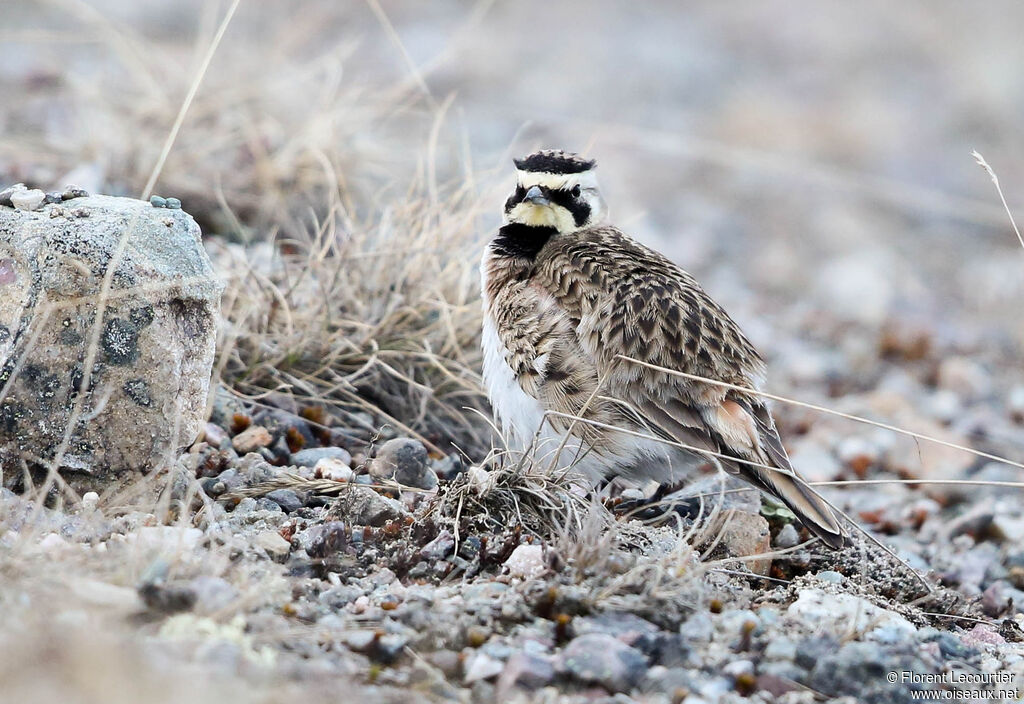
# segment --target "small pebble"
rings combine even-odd
[[[793,547],[799,543],[799,535],[793,524],[786,524],[779,532],[775,539],[775,547],[784,549]]]
[[[255,499],[251,497],[246,497],[241,500],[234,509],[234,513],[241,515],[251,513],[257,510],[257,503]]]
[[[265,531],[258,534],[253,543],[258,547],[263,549],[273,558],[282,558],[288,555],[291,548],[291,544],[275,531]]]
[[[419,554],[422,559],[432,562],[443,559],[449,555],[454,549],[455,545],[455,541],[451,532],[447,530],[443,530],[437,537],[422,548]]]
[[[67,184],[61,194],[62,200],[69,200],[82,197],[88,197],[89,193],[84,189],[78,186],[71,184]]]
[[[722,668],[723,673],[735,678],[742,674],[748,673],[752,673],[754,669],[753,663],[749,660],[736,660],[725,664]]]
[[[950,357],[943,360],[938,366],[936,383],[939,388],[951,390],[961,398],[975,398],[985,395],[991,391],[993,384],[991,376],[986,368],[978,362],[968,357]]]
[[[38,546],[42,551],[47,552],[52,551],[67,544],[65,540],[59,535],[55,533],[50,533],[39,541]]]
[[[0,205],[10,207],[14,207],[11,198],[14,193],[26,190],[26,185],[19,183],[8,187],[0,191]]]
[[[389,634],[379,638],[377,641],[375,651],[372,655],[375,660],[388,664],[394,662],[404,651],[408,643],[408,639],[402,635],[396,634]]]
[[[583,683],[600,685],[612,693],[627,692],[640,682],[647,670],[648,664],[646,657],[639,651],[626,645],[611,635],[603,633],[590,633],[575,638],[565,647],[559,658],[559,669],[569,676]]]
[[[507,661],[499,679],[498,689],[502,692],[509,692],[513,687],[533,690],[546,686],[554,679],[555,673],[550,659],[522,652],[516,652]]]
[[[326,457],[319,460],[314,467],[314,477],[343,482],[351,481],[354,475],[353,470],[345,463],[341,460],[331,457]]]
[[[294,490],[287,489],[278,489],[268,493],[266,497],[280,506],[284,512],[289,513],[296,511],[301,508],[305,503]]]
[[[90,512],[94,510],[98,504],[99,496],[97,492],[86,492],[82,497],[82,506],[84,510]]]
[[[227,433],[219,426],[213,423],[207,422],[204,427],[204,440],[214,447],[219,447],[224,440],[227,439]]]
[[[479,648],[487,642],[491,635],[491,631],[487,628],[478,624],[471,624],[466,630],[466,641],[469,646],[473,648]]]
[[[181,209],[182,204],[180,200],[174,197],[166,198],[165,205],[168,209]]]
[[[515,548],[505,564],[510,576],[526,579],[532,579],[542,574],[546,568],[543,557],[543,549],[541,545],[522,544]]]
[[[393,479],[400,484],[416,488],[431,489],[437,486],[437,477],[429,466],[428,454],[423,444],[417,440],[406,438],[395,438],[383,444],[368,467],[370,475],[379,480]]]
[[[1015,386],[1010,391],[1008,398],[1007,405],[1012,419],[1018,423],[1024,423],[1024,386]]]
[[[272,443],[273,437],[267,429],[261,426],[252,426],[235,436],[232,440],[232,445],[236,451],[243,454],[256,451],[260,448],[264,448]]]
[[[156,195],[152,195],[149,200],[152,207],[159,208],[163,208],[167,207],[167,200],[164,198]]]
[[[483,653],[479,653],[466,663],[466,672],[464,680],[467,684],[480,680],[490,679],[499,676],[504,668],[504,663],[492,658]]]
[[[831,570],[825,570],[816,574],[815,578],[821,581],[837,584],[842,583],[845,579],[843,575],[838,572]]]
[[[371,489],[363,487],[352,487],[352,489],[341,493],[335,501],[330,510],[331,516],[350,523],[363,526],[383,527],[388,521],[396,521],[408,514],[400,502],[383,496]]]
[[[321,460],[328,458],[337,460],[346,466],[352,466],[352,458],[349,452],[343,448],[337,447],[324,447],[322,448],[314,448],[304,449],[294,453],[291,456],[291,464],[301,467],[316,467]]]
[[[265,497],[261,497],[256,499],[257,510],[273,512],[274,513],[282,513],[282,507],[274,501]]]
[[[45,199],[45,195],[43,191],[36,189],[31,189],[14,192],[10,197],[11,202],[16,209],[24,211],[35,211],[41,206]]]
[[[45,194],[44,200],[44,204],[52,204],[62,202],[62,196],[60,192],[49,192]]]

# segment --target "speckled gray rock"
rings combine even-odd
[[[834,653],[821,653],[810,675],[809,684],[816,690],[829,697],[854,696],[860,701],[869,704],[894,704],[913,701],[911,690],[921,691],[938,687],[933,684],[923,684],[913,678],[914,673],[924,674],[932,672],[919,659],[907,653],[885,652],[873,643],[850,642]],[[891,680],[891,673],[895,673],[896,681]]]
[[[610,635],[602,633],[591,633],[574,638],[566,647],[559,657],[559,669],[581,682],[600,685],[612,693],[627,692],[636,686],[646,673],[648,662],[643,654]]]
[[[548,685],[554,678],[554,669],[550,658],[533,655],[523,652],[517,652],[510,657],[505,664],[499,678],[497,688],[500,700],[504,701],[508,699],[511,691],[516,688],[535,690]]]
[[[195,439],[201,429],[214,356],[220,291],[194,219],[182,211],[154,210],[148,203],[126,198],[90,196],[28,212],[0,205],[0,462],[7,477],[20,476],[20,460],[54,460],[77,405],[78,415],[60,464],[63,469],[79,470],[69,480],[80,488],[90,489],[120,473],[151,470]],[[97,304],[107,271],[113,265],[108,298],[97,324]],[[84,369],[93,337],[98,341],[92,370]]]
[[[305,505],[305,500],[294,491],[289,489],[278,489],[267,494],[267,498],[278,504],[282,510],[289,513],[297,510]]]
[[[389,521],[394,521],[406,516],[407,512],[401,503],[392,499],[382,496],[372,489],[364,487],[353,487],[340,494],[330,510],[330,515],[356,525],[379,527],[384,525]]]
[[[395,438],[384,443],[380,448],[368,467],[370,475],[378,479],[393,479],[399,483],[407,486],[425,489],[431,489],[437,486],[437,477],[430,467],[428,454],[423,444],[416,440],[405,438]]]

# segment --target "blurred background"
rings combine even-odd
[[[728,279],[711,287],[724,299],[745,286],[787,308],[816,296],[831,309],[876,321],[896,307],[946,319],[954,312],[1011,312],[1021,291],[1013,239],[990,183],[969,155],[979,149],[999,172],[1012,200],[1024,178],[1024,143],[1018,130],[1024,109],[1024,48],[1017,32],[1024,9],[1010,0],[968,6],[954,2],[867,2],[615,3],[330,2],[302,0],[285,3],[242,2],[206,75],[159,184],[166,192],[212,192],[219,184],[246,224],[255,200],[277,180],[302,177],[284,172],[318,149],[340,160],[343,178],[373,193],[380,183],[402,183],[428,158],[445,169],[467,161],[508,181],[509,156],[541,146],[582,150],[597,158],[615,220],[701,275]],[[7,0],[0,16],[0,180],[50,185],[71,174],[99,191],[139,193],[228,2],[189,0]],[[236,173],[262,149],[272,158],[265,174]],[[217,231],[216,206],[192,198],[191,209]],[[433,121],[443,109],[436,140],[431,142]]]
[[[156,192],[180,197],[211,239],[253,244],[303,232],[341,206],[351,219],[380,224],[415,190],[443,211],[445,192],[470,191],[469,232],[448,254],[463,264],[462,307],[474,310],[474,260],[494,226],[511,178],[510,158],[538,147],[561,147],[595,156],[615,222],[692,271],[738,320],[770,361],[772,390],[818,400],[880,389],[907,397],[924,422],[952,426],[965,437],[1014,438],[1013,408],[1024,405],[1018,363],[1024,332],[1019,303],[1024,292],[1020,247],[988,177],[970,155],[977,148],[999,173],[1011,207],[1020,208],[1024,169],[1020,116],[1024,114],[1024,46],[1019,36],[1024,7],[1010,0],[967,5],[956,2],[649,2],[333,2],[307,0],[292,2],[241,2],[204,77],[157,183]],[[0,181],[51,187],[73,180],[91,190],[139,196],[230,2],[175,0],[7,0],[0,13]]]

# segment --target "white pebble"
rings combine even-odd
[[[352,480],[354,474],[352,469],[338,458],[330,457],[319,459],[314,467],[314,476],[335,481],[344,482],[348,482]]]
[[[84,510],[90,512],[96,509],[99,498],[98,493],[90,491],[86,493],[82,496],[82,506]]]
[[[478,466],[471,466],[467,471],[467,476],[469,484],[475,491],[479,495],[486,495],[493,487],[495,479],[488,471]]]
[[[735,678],[743,674],[752,674],[754,669],[753,663],[749,660],[736,660],[726,664],[722,667],[722,671],[726,674]]]
[[[845,579],[842,574],[832,570],[824,570],[814,575],[814,578],[823,581],[836,584],[842,583]]]
[[[495,677],[501,673],[504,668],[504,663],[489,656],[483,653],[477,653],[466,667],[465,672],[464,681],[467,685],[476,681],[489,679]]]
[[[546,569],[543,557],[543,549],[541,545],[522,544],[517,546],[505,563],[508,573],[512,577],[527,579],[532,579],[541,575]]]
[[[940,389],[947,389],[962,397],[971,398],[982,396],[990,392],[992,387],[991,377],[985,367],[972,359],[965,357],[950,357],[940,363],[937,374],[937,384]]]
[[[785,549],[796,546],[799,542],[799,535],[793,524],[786,524],[779,532],[775,539],[775,547]]]
[[[798,591],[798,599],[787,608],[787,615],[804,623],[822,629],[844,629],[865,631],[869,629],[891,624],[912,634],[917,629],[901,615],[877,606],[865,599],[851,594],[830,594],[818,588],[808,588]]]
[[[41,539],[38,546],[43,551],[51,551],[59,548],[66,544],[66,542],[62,537],[55,533],[50,533]]]
[[[17,191],[11,195],[11,202],[16,209],[26,211],[35,211],[41,206],[45,198],[45,193],[37,189],[27,189],[29,190]]]
[[[181,552],[186,553],[194,550],[198,542],[203,536],[203,532],[196,528],[171,526],[150,526],[144,525],[129,533],[124,536],[125,542],[137,545],[139,549],[173,553]]]
[[[843,463],[849,464],[859,460],[863,459],[870,463],[874,463],[878,461],[880,456],[879,449],[871,442],[863,437],[855,435],[846,436],[839,440],[835,449],[836,454]]]
[[[942,422],[950,423],[957,419],[961,414],[962,410],[962,405],[958,394],[948,389],[939,389],[930,395],[925,404],[925,408],[931,416]]]

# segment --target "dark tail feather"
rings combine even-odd
[[[765,457],[756,459],[760,462],[782,468],[786,471],[773,471],[760,467],[737,464],[736,468],[741,475],[765,491],[783,501],[797,516],[809,531],[833,549],[841,548],[846,544],[847,535],[828,503],[800,478],[796,476],[768,408],[756,400],[740,399],[745,409],[755,419]]]
[[[847,535],[828,503],[801,479],[780,473],[772,473],[764,488],[782,501],[798,518],[805,527],[832,549],[842,548],[846,543]]]

